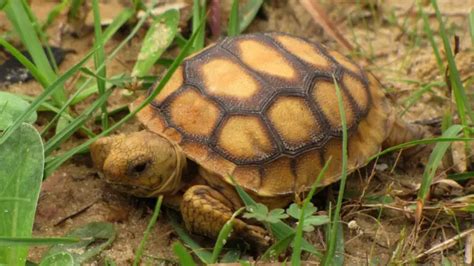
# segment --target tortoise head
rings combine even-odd
[[[152,197],[162,194],[171,194],[176,192],[180,187],[182,171],[186,163],[186,159],[179,146],[160,136],[147,130],[133,133],[126,135],[120,135],[105,137],[98,140],[90,146],[90,150],[95,167],[99,170],[101,176],[116,189],[140,197]]]

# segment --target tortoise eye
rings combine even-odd
[[[131,174],[135,175],[139,175],[143,173],[148,168],[149,162],[145,161],[146,162],[141,162],[137,164],[136,164],[130,169]]]

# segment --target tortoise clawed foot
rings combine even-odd
[[[202,185],[195,185],[187,190],[184,195],[181,205],[181,212],[187,229],[195,233],[213,238],[217,237],[222,227],[231,217],[235,210],[229,200],[216,190],[208,186]],[[247,241],[258,246],[259,248],[265,248],[271,245],[271,238],[267,231],[263,228],[258,226],[248,224],[237,217],[234,221],[233,233],[230,238],[243,238]]]

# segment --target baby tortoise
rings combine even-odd
[[[138,119],[146,126],[145,130],[127,135],[117,135],[100,139],[90,147],[93,161],[108,182],[118,189],[142,197],[155,197],[165,194],[165,202],[181,211],[186,227],[192,232],[214,238],[234,211],[243,205],[233,186],[230,175],[257,201],[265,204],[270,208],[285,207],[299,194],[309,189],[328,158],[333,160],[319,186],[327,186],[340,178],[341,164],[342,129],[333,76],[341,89],[349,136],[348,143],[348,170],[352,171],[366,164],[369,157],[379,152],[382,146],[389,146],[423,137],[423,130],[396,119],[376,79],[342,54],[305,39],[281,33],[257,33],[228,38],[185,60],[153,102],[138,113]],[[269,239],[265,229],[237,218],[233,234],[261,246],[269,245]],[[132,104],[132,108],[142,101],[142,97]]]

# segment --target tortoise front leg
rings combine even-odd
[[[218,191],[206,185],[196,185],[191,187],[185,192],[181,205],[181,212],[186,226],[188,230],[194,233],[206,236],[213,238],[217,237],[222,227],[231,217],[235,210],[231,202],[227,199]],[[257,226],[247,224],[242,220],[237,218],[234,221],[232,238],[243,238],[251,243],[256,245],[260,248],[269,247],[271,239],[265,229]]]

